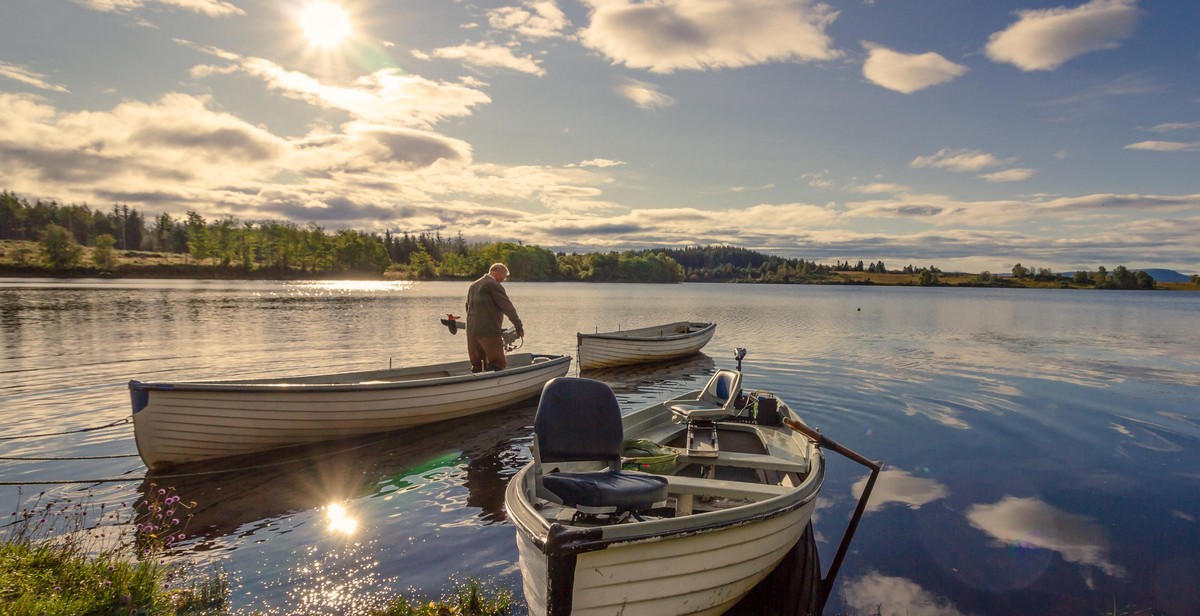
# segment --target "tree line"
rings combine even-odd
[[[29,201],[5,190],[0,193],[0,239],[39,242],[40,254],[20,255],[18,260],[29,265],[44,265],[59,271],[83,269],[114,272],[118,267],[118,252],[129,255],[139,251],[187,255],[193,268],[204,267],[216,275],[251,274],[286,277],[340,274],[380,275],[389,270],[413,278],[472,278],[483,274],[492,262],[506,262],[515,280],[680,283],[684,278],[684,268],[660,251],[649,251],[576,254],[555,253],[540,247],[506,242],[467,242],[461,234],[447,239],[438,232],[417,234],[385,232],[381,234],[350,230],[327,230],[312,222],[304,226],[283,220],[241,221],[230,215],[212,221],[193,211],[178,219],[164,212],[147,223],[145,215],[125,205],[114,205],[111,210],[93,210],[87,205],[63,205],[53,201]]]
[[[203,267],[213,275],[291,277],[350,274],[381,275],[387,270],[414,279],[478,277],[494,262],[506,262],[515,280],[667,283],[682,282],[818,283],[835,281],[837,273],[852,272],[911,274],[919,286],[942,286],[939,268],[909,265],[890,271],[883,261],[827,264],[773,255],[727,245],[652,249],[602,253],[556,253],[537,246],[506,242],[469,242],[460,234],[448,239],[439,233],[370,233],[345,229],[329,231],[312,222],[302,226],[286,221],[241,221],[230,215],[212,221],[191,210],[182,219],[163,213],[149,220],[134,208],[118,204],[107,210],[40,200],[31,202],[8,191],[0,191],[0,239],[39,242],[40,255],[19,255],[17,260],[58,270],[118,271],[118,252],[127,256],[140,251],[186,255],[190,274]],[[1110,272],[1104,267],[1063,277],[1045,269],[1016,264],[1009,277],[982,272],[971,286],[1009,286],[1025,280],[1108,289],[1154,289],[1155,281],[1149,274],[1119,266]]]

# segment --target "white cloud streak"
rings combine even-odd
[[[1140,16],[1135,0],[1093,0],[1075,8],[1060,7],[1051,9],[1018,11],[1018,21],[1008,28],[992,35],[985,49],[987,56],[994,61],[1012,64],[1024,71],[1053,70],[1072,59],[1089,52],[1119,47],[1119,41],[1131,35]]]
[[[529,0],[516,7],[502,7],[488,12],[489,24],[493,29],[511,31],[520,36],[530,39],[560,38],[564,36],[564,32],[571,24],[554,0]]]
[[[943,169],[956,172],[978,172],[988,168],[1000,166],[1010,163],[991,154],[977,150],[955,149],[943,149],[930,156],[920,156],[911,161],[909,166],[913,168],[928,168]]]
[[[459,60],[468,65],[483,68],[502,68],[537,76],[543,76],[547,73],[537,60],[528,55],[518,56],[509,47],[482,42],[471,44],[465,43],[459,46],[439,48],[430,52],[428,56],[446,59]],[[416,53],[417,57],[423,56]]]
[[[1036,173],[1036,169],[1026,168],[1014,168],[1005,170],[981,175],[979,177],[989,182],[1010,182],[1023,181],[1028,179]]]
[[[245,11],[233,4],[222,0],[74,0],[79,4],[93,10],[105,12],[132,12],[150,5],[162,5],[196,12],[212,17],[220,17],[245,15]]]
[[[869,43],[865,45],[869,51],[868,58],[863,66],[863,75],[871,82],[885,88],[906,94],[910,94],[932,86],[948,82],[966,73],[967,67],[950,61],[939,54],[932,52],[917,54],[905,54]]]
[[[1149,140],[1126,145],[1124,149],[1163,152],[1189,152],[1200,151],[1200,142],[1187,142],[1163,141]]]
[[[806,0],[662,0],[652,3],[627,0],[583,0],[591,7],[589,24],[579,35],[584,45],[599,52],[615,63],[656,73],[669,73],[680,70],[708,70],[748,66],[776,62],[804,62],[830,60],[840,57],[825,30],[839,15],[827,5]]]
[[[201,78],[214,74],[242,73],[260,79],[269,87],[290,98],[304,101],[316,107],[346,111],[352,118],[387,125],[427,129],[445,119],[471,115],[473,108],[492,102],[485,93],[469,85],[434,81],[392,68],[383,69],[360,77],[346,87],[326,84],[305,73],[288,70],[267,59],[241,56],[213,48],[204,48],[206,52],[229,61],[225,66],[198,66],[191,71],[194,77]]]
[[[65,86],[48,82],[45,76],[32,71],[25,67],[0,61],[0,78],[5,78],[14,80],[39,89],[64,93],[70,92]]]
[[[676,99],[659,91],[658,86],[633,79],[629,79],[616,87],[618,94],[634,103],[638,108],[654,110],[676,105]]]

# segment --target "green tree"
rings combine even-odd
[[[112,271],[116,268],[117,262],[114,247],[116,243],[116,239],[110,234],[101,234],[96,238],[94,248],[91,255],[93,264],[101,271]]]
[[[1013,266],[1012,270],[1012,274],[1013,278],[1024,278],[1029,276],[1030,270],[1018,263]]]
[[[45,227],[39,242],[45,260],[53,269],[64,269],[76,266],[81,258],[82,248],[75,240],[71,233],[65,228],[56,224],[50,224]]]
[[[425,250],[424,246],[419,245],[409,256],[409,270],[414,278],[423,279],[432,278],[436,273],[434,262],[432,258]]]
[[[1074,273],[1073,280],[1074,284],[1083,285],[1087,284],[1091,282],[1091,280],[1088,273],[1082,270],[1079,270]]]
[[[937,274],[933,271],[929,269],[922,269],[918,277],[918,284],[921,286],[937,286],[939,282]]]

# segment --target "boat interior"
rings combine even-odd
[[[642,410],[627,419],[632,425],[623,426],[618,403],[606,384],[588,379],[559,378],[547,385],[535,417],[532,478],[536,506],[545,519],[580,526],[607,525],[691,515],[742,506],[793,492],[810,473],[811,443],[800,449],[789,428],[779,425],[779,400],[762,392],[741,393],[739,372],[719,369],[698,396],[676,399]],[[774,422],[768,418],[768,410],[776,414]]]
[[[472,375],[471,367],[468,360],[461,361],[429,366],[391,368],[378,370],[306,376],[279,377],[238,381],[238,384],[264,385],[279,384],[306,384],[321,385],[392,383]],[[550,361],[549,356],[535,356],[529,353],[507,355],[507,368],[517,368]]]

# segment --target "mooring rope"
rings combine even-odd
[[[118,455],[84,456],[62,457],[29,457],[7,456],[0,456],[0,460],[9,461],[63,461],[86,460],[116,459],[123,458],[138,457],[139,454],[122,454]]]
[[[121,419],[111,423],[99,426],[89,427],[66,431],[49,433],[31,434],[11,436],[0,437],[0,441],[42,437],[63,435],[93,431],[122,425],[132,421],[132,414]]]

